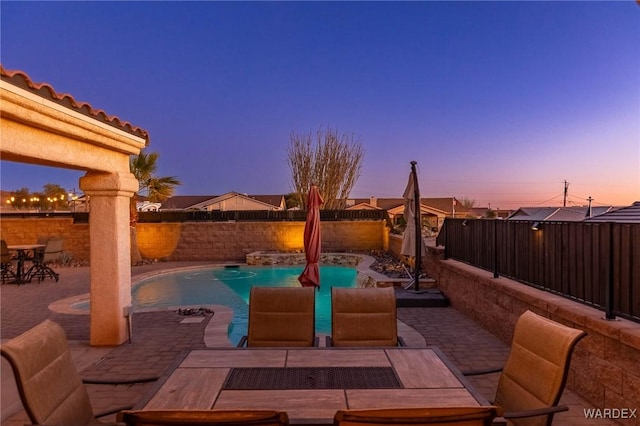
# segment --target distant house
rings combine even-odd
[[[168,199],[160,205],[160,210],[187,210],[210,211],[227,211],[250,210],[286,210],[285,198],[284,195],[249,195],[231,191],[223,195],[189,196],[174,196]]]
[[[589,214],[589,206],[573,206],[571,207],[523,207],[518,209],[506,219],[511,220],[550,221],[582,221],[589,218],[599,216],[617,209],[619,207],[609,206],[605,206],[591,207],[591,214]]]
[[[470,212],[468,208],[463,207],[455,197],[449,197],[447,198],[421,198],[421,203],[422,225],[433,230],[439,229],[442,225],[446,217],[467,217]],[[389,214],[391,221],[396,225],[402,223],[404,212],[404,198],[378,198],[373,196],[369,198],[362,198],[346,199],[346,210],[381,209],[386,210]]]
[[[464,217],[469,213],[469,209],[465,207],[454,197],[446,197],[442,198],[421,198],[421,205],[433,209],[440,211],[445,212],[448,217]],[[345,209],[358,209],[357,205],[368,206],[375,208],[380,208],[388,211],[404,204],[404,199],[400,197],[398,198],[378,198],[373,196],[369,198],[354,198],[345,200]]]
[[[588,222],[610,222],[633,223],[640,223],[640,201],[636,201],[630,206],[622,207],[584,220]]]
[[[159,211],[160,207],[161,207],[161,203],[157,203],[151,202],[147,200],[144,200],[144,201],[136,203],[137,210],[141,212],[146,212]]]

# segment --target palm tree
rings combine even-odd
[[[137,246],[136,231],[136,227],[139,215],[137,208],[137,203],[142,196],[152,202],[162,202],[172,196],[175,190],[175,186],[182,184],[175,176],[160,177],[156,176],[158,153],[148,153],[141,152],[137,155],[130,158],[130,171],[135,176],[139,183],[139,189],[132,197],[130,203],[131,250],[131,257],[132,263],[137,263],[141,260],[141,256]]]

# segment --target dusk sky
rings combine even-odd
[[[402,197],[412,160],[417,161],[422,197],[474,198],[476,205],[503,209],[530,206],[561,206],[564,181],[569,181],[569,204],[584,205],[590,195],[596,205],[628,205],[640,199],[640,5],[633,0],[612,2],[17,2],[1,1],[1,63],[6,70],[24,70],[35,83],[48,82],[58,93],[65,93],[150,132],[149,150],[160,154],[158,175],[176,175],[183,183],[176,195],[218,195],[231,191],[253,194],[282,194],[292,191],[286,153],[291,132],[313,133],[322,126],[356,134],[365,149],[363,168],[351,197]],[[78,191],[79,172],[1,161],[0,188],[10,191],[25,187],[36,193],[48,182]]]

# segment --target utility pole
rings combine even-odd
[[[564,192],[563,203],[563,207],[566,207],[566,204],[568,192],[568,186],[569,184],[565,179],[564,184]]]

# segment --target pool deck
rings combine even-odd
[[[231,345],[226,338],[226,328],[232,313],[223,307],[213,305],[214,315],[198,316],[183,316],[173,310],[138,312],[134,313],[132,343],[112,348],[95,348],[89,346],[89,323],[87,315],[70,314],[60,310],[52,311],[48,307],[59,300],[83,295],[89,292],[89,267],[74,268],[59,268],[60,281],[45,280],[40,284],[4,285],[0,288],[1,304],[1,336],[3,340],[16,336],[48,318],[60,324],[64,329],[70,342],[74,359],[83,376],[95,378],[105,377],[114,378],[161,374],[173,365],[178,358],[188,350]],[[439,347],[459,369],[475,369],[503,365],[508,353],[508,346],[451,307],[429,308],[398,308],[399,332],[410,346],[434,345]],[[95,412],[141,400],[152,387],[151,383],[128,386],[89,385],[88,389]],[[2,387],[0,407],[2,414],[1,426],[21,426],[28,422],[26,415],[15,402],[17,398],[12,376],[3,360],[1,373]],[[554,425],[615,425],[611,421],[585,419],[583,409],[593,407],[569,390],[565,390],[561,402],[569,406],[571,411],[556,415]],[[211,266],[211,262],[169,262],[132,267],[133,282],[144,277],[177,268]],[[490,400],[494,396],[498,375],[469,378],[474,386]]]

